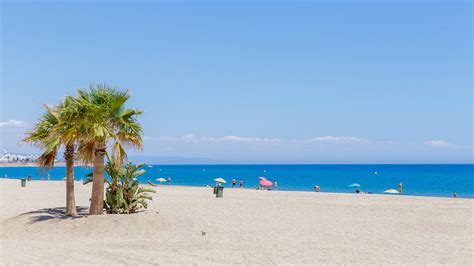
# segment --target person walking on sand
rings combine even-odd
[[[239,182],[239,187],[242,188],[243,188],[243,181],[241,178]]]
[[[274,189],[277,190],[278,185],[276,180],[274,180],[273,185],[274,185]]]
[[[400,194],[402,194],[403,186],[402,182],[401,180],[398,186],[399,195]]]
[[[457,194],[454,190],[453,193],[453,198],[457,198]]]
[[[232,181],[232,187],[233,189],[236,185],[236,181],[235,177]]]
[[[171,182],[171,177],[169,176],[167,180],[168,184],[169,186]]]

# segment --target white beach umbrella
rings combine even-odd
[[[222,178],[217,178],[213,180],[217,182],[220,183],[226,183],[226,180]]]

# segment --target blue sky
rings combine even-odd
[[[34,152],[32,147],[18,144],[19,138],[42,113],[41,105],[45,103],[56,104],[65,95],[92,82],[104,82],[122,88],[129,88],[133,95],[130,105],[146,111],[141,120],[145,130],[145,149],[130,154],[182,157],[199,157],[234,162],[392,163],[403,162],[472,162],[473,145],[472,140],[472,4],[468,1],[322,1],[289,2],[251,1],[183,1],[179,2],[123,1],[117,4],[107,1],[98,4],[91,1],[46,1],[24,2],[2,1],[1,46],[1,109],[0,130],[2,141],[0,148],[18,152]]]

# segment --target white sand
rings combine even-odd
[[[330,263],[387,264],[424,263],[470,264],[474,261],[473,222],[473,199],[464,199],[295,192],[263,191],[232,189],[225,189],[223,199],[216,199],[210,189],[193,187],[160,187],[148,210],[135,215],[116,215],[84,216],[74,219],[66,218],[55,212],[44,209],[64,206],[65,195],[64,182],[33,181],[28,183],[26,188],[20,188],[20,180],[8,180],[0,179],[1,243],[0,263],[40,263],[45,264],[58,263],[181,264],[186,263],[213,264],[307,264]],[[78,205],[87,207],[91,187],[76,183],[76,199]]]

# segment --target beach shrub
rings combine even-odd
[[[105,181],[108,185],[105,196],[104,203],[104,208],[107,213],[112,214],[127,214],[134,213],[142,208],[146,209],[148,205],[147,201],[152,199],[151,193],[157,192],[153,188],[142,187],[138,182],[137,177],[147,172],[141,168],[145,165],[144,163],[136,165],[129,162],[121,167],[115,158],[110,158],[105,167],[105,170],[109,178]],[[84,181],[85,184],[91,181],[91,179]]]
[[[126,213],[124,214],[133,213],[142,208],[148,208],[147,200],[152,200],[152,196],[148,193],[155,193],[155,189],[140,186],[137,177],[147,172],[141,168],[145,165],[144,163],[136,165],[128,162],[125,166],[116,171],[117,168],[107,164],[106,171],[111,178],[112,181],[106,191],[106,195],[104,205],[107,213]],[[116,177],[112,178],[113,174]]]

